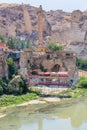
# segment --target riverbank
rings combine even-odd
[[[86,94],[87,93],[87,89],[83,88],[85,89],[79,88],[70,88],[66,89],[66,90],[62,88],[60,92],[60,90],[53,93],[50,94],[52,95],[48,95],[38,96],[37,94],[33,93],[28,93],[24,95],[17,96],[9,95],[4,95],[0,97],[0,108],[2,108],[10,106],[26,106],[30,104],[36,104],[50,102],[59,102],[63,99],[71,99],[80,97]]]
[[[5,114],[10,107],[11,109],[15,107],[24,107],[25,105],[25,107],[29,105],[44,104],[50,103],[61,102],[62,99],[58,98],[60,97],[48,97],[50,96],[46,97],[45,96],[43,97],[37,96],[37,94],[33,93],[28,93],[28,94],[17,96],[9,95],[5,95],[1,96],[0,101],[0,118],[2,118],[7,115]],[[58,93],[63,91],[66,90],[62,88],[60,92],[60,88],[59,91],[56,92]]]
[[[15,96],[13,95],[4,95],[0,96],[0,107],[6,107],[4,106],[14,105],[15,104],[16,105],[31,101],[32,100],[40,99],[40,96],[37,95],[44,95],[46,98],[48,95],[52,96],[50,95],[57,94],[57,96],[60,92],[65,91],[69,88],[64,88],[52,87],[52,88],[45,86],[42,87],[38,87],[40,88],[34,87],[36,88],[32,87],[32,89],[30,88],[29,92],[30,90],[30,92],[26,94],[22,95]]]
[[[87,89],[83,88],[85,89],[79,88],[72,88],[64,89],[66,88],[62,89],[64,88],[59,88],[59,92],[58,90],[53,93],[47,95],[41,96],[41,97],[34,93],[28,93],[24,95],[17,96],[9,95],[4,95],[0,97],[0,108],[10,106],[16,105],[19,106],[25,106],[31,104],[35,104],[44,103],[44,101],[47,102],[56,102],[54,101],[58,102],[62,100],[60,99],[69,99],[76,98],[80,97],[86,93],[87,93]]]
[[[39,98],[39,96],[37,94],[33,93],[28,93],[24,95],[13,96],[15,95],[2,95],[0,98],[0,107],[5,107],[10,105],[14,105],[15,103],[15,105],[23,103],[29,101],[34,100]]]
[[[6,113],[9,108],[13,109],[11,108],[16,107],[25,107],[29,105],[45,104],[54,103],[54,104],[59,103],[59,104],[64,103],[68,101],[70,101],[68,102],[74,101],[78,99],[84,95],[87,94],[87,89],[83,88],[84,89],[80,88],[72,88],[64,89],[62,88],[60,92],[60,88],[58,92],[57,90],[56,93],[52,93],[52,95],[51,96],[47,95],[49,96],[42,96],[44,97],[36,96],[38,95],[34,93],[30,93],[23,95],[17,96],[9,95],[5,95],[1,97],[3,98],[0,98],[0,118],[2,118],[6,116]]]
[[[35,100],[29,101],[19,104],[10,105],[5,107],[1,107],[0,111],[1,109],[0,113],[1,111],[0,116],[0,118],[2,118],[6,116],[7,116],[8,111],[12,109],[13,108],[22,107],[26,107],[30,105],[31,106],[35,105],[33,106],[37,105],[40,105],[41,103],[41,108],[43,108],[44,104],[47,104],[48,105],[52,103],[52,104],[55,103],[53,104],[60,103],[61,105],[62,101],[63,101],[67,100],[66,101],[70,99],[62,99],[61,99],[57,97],[42,97],[44,98],[39,98]],[[39,108],[38,106],[37,111]]]

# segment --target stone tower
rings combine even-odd
[[[43,24],[42,11],[42,7],[41,4],[38,10],[38,42],[41,47],[43,43]]]
[[[74,10],[71,14],[71,19],[73,22],[77,22],[77,23],[81,21],[82,21],[83,17],[83,15],[81,11],[79,10]]]
[[[28,33],[31,34],[32,32],[32,27],[31,20],[27,7],[24,5],[22,5],[23,10],[24,14],[24,17],[25,27]]]

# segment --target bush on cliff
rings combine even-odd
[[[55,51],[60,50],[58,51],[63,50],[63,46],[59,45],[57,45],[53,42],[50,42],[48,46],[48,48],[52,50],[53,51]]]

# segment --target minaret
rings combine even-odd
[[[38,10],[38,43],[41,47],[43,43],[43,20],[42,16],[43,18],[42,13],[42,7],[41,4]]]

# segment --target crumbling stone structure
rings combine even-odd
[[[71,16],[71,20],[74,22],[79,22],[83,19],[83,15],[81,11],[80,10],[76,10],[72,12]]]
[[[2,49],[0,49],[0,77],[7,77],[8,75],[8,68],[5,55]]]
[[[24,17],[25,27],[28,33],[31,34],[32,32],[32,25],[30,15],[26,6],[24,5],[22,5]]]
[[[20,62],[21,61],[22,61],[20,65],[21,68],[23,68],[21,69],[26,68],[28,73],[31,73],[36,71],[36,72],[40,71],[38,72],[44,71],[53,72],[57,72],[61,71],[62,72],[66,71],[69,72],[69,80],[75,81],[74,80],[78,79],[78,71],[76,67],[76,55],[74,53],[67,51],[63,51],[53,52],[49,51],[41,53],[42,52],[37,52],[36,50],[36,52],[32,50],[33,51],[27,50],[29,51],[24,51],[22,55],[21,56]]]
[[[61,71],[62,72],[67,71],[69,74],[69,80],[72,81],[76,80],[78,77],[78,73],[76,72],[78,72],[76,68],[76,57],[74,53],[66,51],[63,51],[53,52],[47,49],[47,47],[43,45],[43,25],[42,10],[42,6],[40,6],[38,10],[38,45],[37,49],[34,50],[30,49],[26,49],[21,53],[20,64],[20,69],[23,74],[35,72],[37,73],[39,71],[40,73],[40,71],[57,72]],[[79,22],[80,19],[81,21],[82,15],[80,11],[76,11],[74,12],[73,12],[71,16],[72,18],[72,20],[76,21],[74,22]]]

